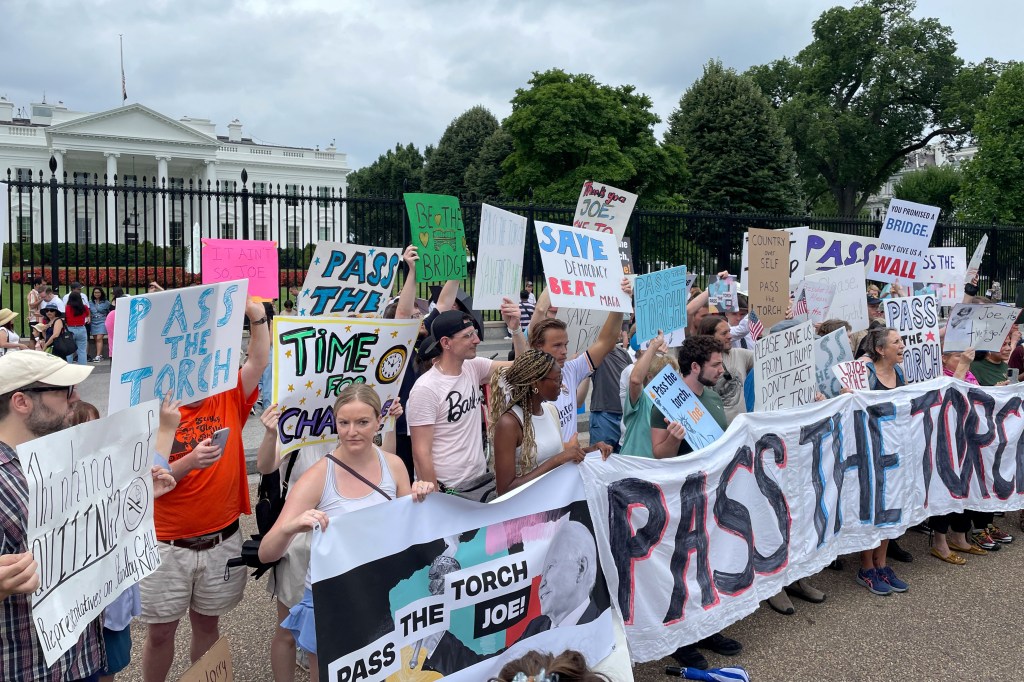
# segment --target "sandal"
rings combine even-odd
[[[962,546],[952,543],[948,543],[949,548],[955,551],[978,556],[989,553],[985,550],[972,544],[966,546]]]
[[[954,565],[961,566],[965,565],[967,561],[965,558],[951,551],[948,555],[942,555],[934,546],[930,551],[931,555],[943,561]]]

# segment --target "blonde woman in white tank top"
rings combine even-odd
[[[291,488],[277,522],[260,544],[259,557],[268,564],[282,557],[295,535],[309,532],[316,526],[326,529],[331,517],[411,494],[420,502],[434,489],[432,483],[419,481],[411,485],[405,465],[396,455],[381,450],[374,445],[373,439],[379,427],[381,406],[375,391],[364,384],[355,384],[343,389],[333,408],[340,442],[332,455],[385,493],[388,497],[326,457],[314,464]],[[309,652],[311,681],[318,682],[318,674],[312,598],[307,575],[307,586],[302,601],[293,608],[281,626],[291,631],[300,647]]]

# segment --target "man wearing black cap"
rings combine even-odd
[[[69,364],[56,356],[32,350],[0,356],[0,529],[4,531],[0,559],[0,620],[3,624],[3,635],[0,640],[0,676],[4,679],[35,680],[92,680],[105,663],[100,619],[91,622],[75,644],[51,666],[47,666],[31,615],[31,594],[38,588],[37,565],[27,545],[28,503],[28,486],[16,449],[19,445],[69,427],[73,406],[79,399],[75,387],[92,373],[93,367]]]
[[[494,491],[493,474],[487,471],[481,432],[481,406],[486,401],[480,384],[488,382],[495,371],[512,363],[476,357],[476,348],[480,341],[478,324],[472,316],[458,309],[440,313],[431,324],[431,335],[440,349],[440,355],[433,367],[420,376],[413,388],[406,408],[407,420],[410,427],[416,478],[423,481],[433,482],[441,490],[449,490],[470,498],[483,501]],[[505,323],[515,336],[521,337],[520,322],[517,311],[502,309]]]

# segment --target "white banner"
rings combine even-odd
[[[849,321],[853,331],[867,329],[869,323],[866,296],[866,286],[864,264],[859,263],[838,267],[830,270],[807,275],[806,280],[835,286],[835,294],[829,309],[829,317]]]
[[[505,296],[517,302],[522,286],[522,269],[528,218],[482,203],[473,299],[474,308],[478,310],[499,309]]]
[[[577,228],[595,230],[616,235],[616,240],[621,240],[628,225],[629,220],[639,195],[612,187],[606,184],[586,181],[581,191],[573,218],[573,226]]]
[[[939,318],[938,302],[935,296],[930,295],[884,299],[881,306],[886,317],[886,324],[899,332],[905,344],[904,357],[902,364],[905,379],[907,383],[914,383],[942,376],[941,348],[938,328]]]
[[[335,317],[305,318],[276,316],[273,322],[273,400],[280,408],[279,435],[279,453],[284,454],[305,446],[335,441],[338,435],[332,406],[342,388],[353,383],[365,383],[375,389],[381,400],[383,417],[398,394],[420,324],[419,319],[339,318]],[[384,430],[393,429],[393,424],[387,423]]]
[[[618,239],[609,233],[575,228],[548,223],[536,222],[536,229],[551,305],[601,310],[607,310],[627,313],[632,311],[631,300],[621,291],[621,281],[624,276],[618,250]]]
[[[47,664],[52,666],[61,655],[76,644],[83,630],[121,593],[157,569],[160,563],[153,521],[152,449],[159,420],[159,403],[150,400],[102,419],[69,428],[20,445],[17,449],[28,484],[28,544],[39,566],[40,588],[32,595],[32,618]]]
[[[814,402],[817,389],[815,370],[814,339],[812,323],[805,322],[788,329],[761,337],[755,344],[754,381],[755,395],[755,411],[771,411],[807,404]]]
[[[324,532],[314,531],[311,564],[321,679],[363,681],[429,679],[478,682],[495,676],[503,664],[533,649],[548,651],[579,650],[592,666],[611,653],[613,639],[612,610],[577,467],[562,466],[527,488],[496,503],[481,504],[448,495],[433,494],[420,504],[406,497],[333,518]]]
[[[315,248],[295,306],[299,316],[318,316],[322,315],[379,317],[389,302],[403,249],[366,246],[319,240]]]
[[[717,632],[747,615],[794,580],[817,573],[839,555],[876,547],[881,539],[897,537],[929,516],[971,509],[982,511],[1013,510],[1024,507],[1024,463],[1014,457],[1024,432],[1023,387],[983,388],[943,378],[890,391],[864,392],[781,412],[740,415],[717,443],[690,455],[664,460],[624,456],[603,461],[593,455],[580,465],[610,593],[626,624],[626,633],[634,661],[654,661],[682,646]]]
[[[241,339],[247,292],[247,280],[190,287],[129,297],[121,300],[122,312],[115,317],[114,344],[118,349],[112,360],[108,409],[110,413],[171,393],[175,399],[188,403],[235,388],[240,365]]]

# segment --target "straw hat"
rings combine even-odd
[[[2,308],[0,311],[0,326],[5,325],[15,319],[19,314],[7,308]]]

